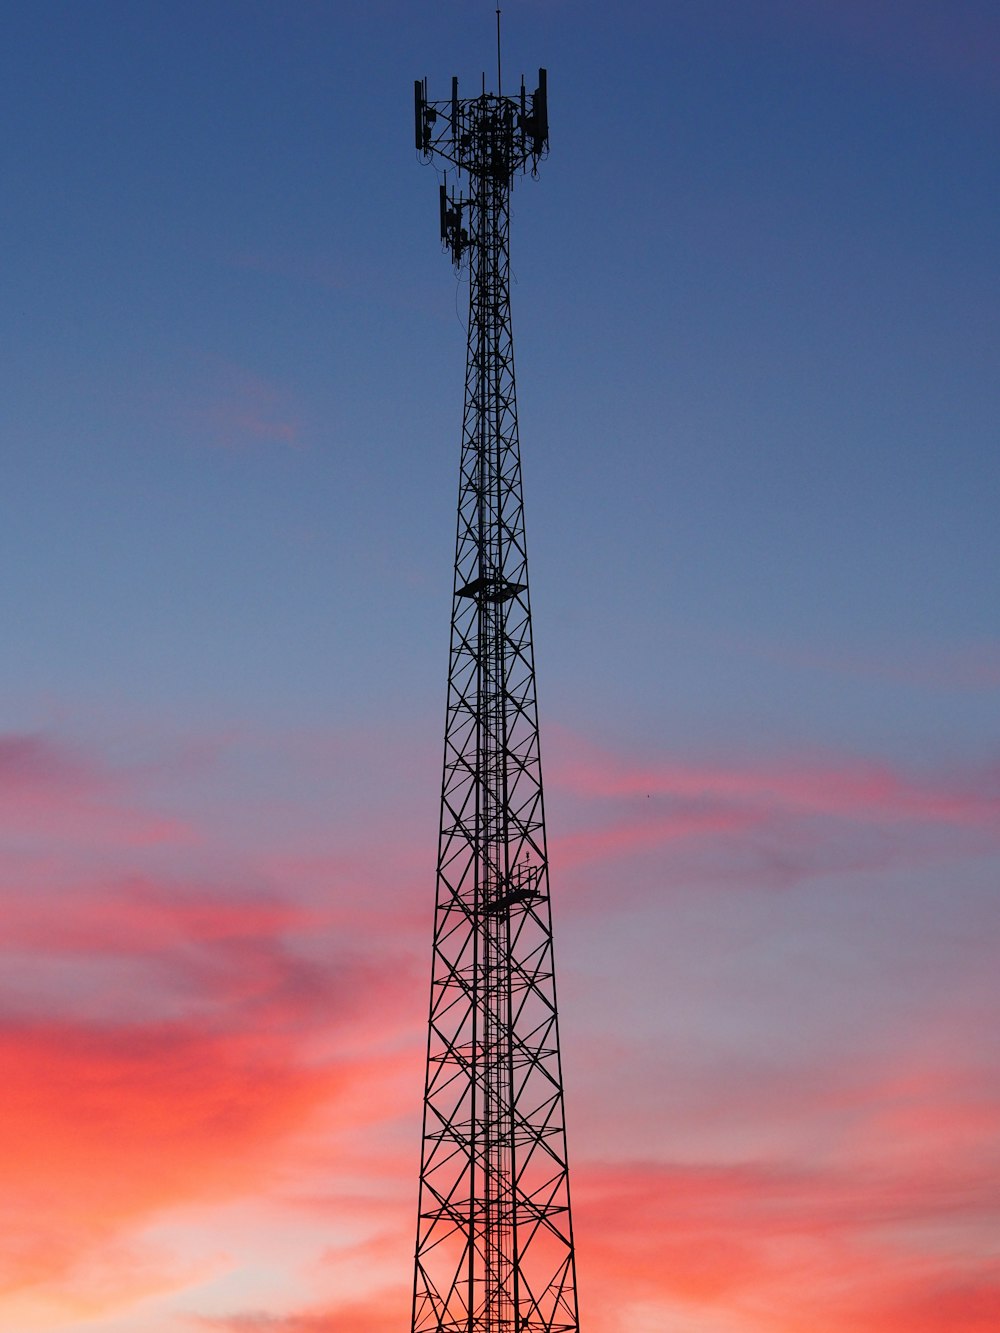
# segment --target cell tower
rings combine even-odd
[[[514,177],[536,166],[549,149],[545,69],[532,95],[502,96],[498,55],[498,92],[462,99],[453,78],[450,100],[429,101],[425,80],[415,82],[416,147],[425,161],[438,160],[456,182],[440,188],[441,237],[457,268],[469,267],[470,303],[431,989],[412,1321],[412,1333],[579,1333],[558,1029],[509,297],[509,196]]]

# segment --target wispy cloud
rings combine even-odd
[[[865,1160],[736,1162],[675,1165],[660,1160],[584,1166],[576,1172],[575,1197],[581,1258],[610,1329],[628,1327],[613,1314],[624,1288],[630,1297],[715,1315],[722,1327],[773,1328],[801,1333],[809,1327],[854,1328],[890,1333],[892,1305],[916,1307],[949,1286],[956,1297],[954,1309],[996,1312],[1000,1289],[995,1276],[993,1239],[1000,1219],[1000,1192],[988,1169],[988,1142],[978,1158],[924,1157],[918,1140],[906,1140],[907,1152],[881,1162],[875,1150],[883,1136],[876,1132]],[[978,1323],[950,1325],[939,1317],[927,1328],[980,1328]],[[945,1257],[961,1255],[961,1281]]]
[[[0,735],[0,825],[9,840],[44,839],[48,848],[70,842],[135,847],[188,841],[191,829],[181,820],[141,810],[130,798],[112,769],[77,749],[34,733]]]
[[[338,929],[336,876],[328,883],[326,907],[279,880],[263,889],[242,855],[221,855],[203,799],[207,773],[218,775],[224,743],[142,760],[114,763],[53,737],[25,734],[0,740],[0,828],[6,836],[0,862],[0,948],[4,958],[0,1055],[7,1091],[0,1101],[0,1174],[6,1182],[0,1212],[0,1322],[33,1327],[127,1306],[130,1301],[193,1280],[191,1266],[154,1253],[138,1238],[158,1217],[246,1196],[287,1192],[317,1125],[336,1120],[339,1136],[371,1133],[395,1111],[386,1091],[400,1065],[399,1034],[412,1026],[404,1006],[412,981],[395,940],[370,953]],[[190,820],[157,813],[200,775]],[[162,860],[165,847],[185,865],[172,871]]]
[[[275,1315],[262,1312],[251,1312],[215,1317],[192,1317],[190,1327],[210,1333],[326,1333],[335,1328],[338,1333],[382,1333],[387,1328],[399,1323],[406,1313],[406,1302],[403,1291],[393,1292],[389,1300],[375,1295],[363,1304],[339,1304],[288,1315]]]
[[[289,403],[287,394],[271,381],[243,372],[229,371],[215,389],[212,398],[198,412],[217,444],[229,449],[239,449],[257,445],[280,445],[299,448],[302,443],[302,424]]]
[[[447,320],[449,315],[439,307],[436,292],[430,287],[420,288],[394,271],[388,280],[383,264],[373,264],[357,253],[345,258],[319,252],[283,252],[244,250],[230,256],[227,262],[232,268],[318,289],[369,306],[373,304],[392,310],[419,313],[422,319]]]
[[[328,935],[326,960],[307,957],[285,934],[297,922],[282,907],[252,902],[221,904],[207,891],[174,905],[145,891],[136,899],[122,894],[122,921],[116,925],[107,900],[89,903],[72,930],[55,930],[51,941],[24,930],[14,944],[35,950],[35,1011],[0,1024],[0,1059],[8,1086],[0,1111],[0,1171],[6,1183],[0,1221],[11,1242],[0,1281],[6,1293],[61,1292],[70,1304],[82,1278],[163,1213],[285,1188],[312,1126],[337,1116],[340,1134],[370,1132],[387,1114],[386,1083],[396,1077],[397,977],[394,967],[341,956]],[[108,967],[108,986],[122,966],[132,987],[142,987],[129,1004],[129,987],[120,985],[101,1012],[86,1018],[95,998],[76,1006],[70,981],[73,965],[89,967],[87,986],[99,986],[99,959]],[[46,966],[63,951],[70,966],[55,975],[58,991],[44,981]],[[111,1307],[123,1300],[121,1287],[107,1293]],[[28,1256],[19,1237],[33,1236]]]
[[[3,965],[0,1059],[9,1075],[0,1104],[1,1323],[50,1328],[151,1302],[151,1330],[301,1333],[328,1326],[364,1333],[406,1316],[432,877],[425,830],[417,837],[408,779],[387,793],[379,738],[232,728],[181,739],[151,735],[86,747],[53,733],[20,733],[0,740],[0,947]],[[936,1299],[964,1331],[985,1329],[997,1295],[987,1256],[1000,1219],[991,1176],[1000,1093],[996,1069],[955,1034],[981,1001],[948,978],[983,982],[963,946],[940,963],[953,1007],[917,1008],[902,1032],[873,1010],[878,1041],[828,1048],[807,1003],[799,1030],[764,1051],[742,1030],[739,1060],[702,1048],[733,1023],[718,1007],[728,993],[704,984],[682,1019],[655,1020],[666,994],[661,974],[634,972],[635,1006],[654,1026],[608,1045],[599,1024],[575,1035],[589,1102],[575,1111],[588,1148],[574,1165],[585,1307],[599,1333],[662,1325],[750,1333],[803,1333],[816,1327],[890,1333],[898,1319]],[[804,866],[869,865],[877,852],[923,837],[948,841],[954,855],[998,845],[995,773],[915,772],[851,755],[703,761],[605,748],[564,732],[554,737],[547,777],[570,828],[555,841],[568,911],[617,913],[628,891],[664,940],[657,966],[670,967],[675,930],[660,892],[682,850],[728,866],[733,885],[778,882],[749,856],[784,858],[788,886],[801,882]],[[238,1239],[238,1218],[251,1214],[294,1255],[274,1289],[258,1296],[259,1235]],[[616,896],[586,899],[585,885],[612,855],[653,872],[616,878]],[[382,781],[379,815],[400,832],[392,848],[380,843],[366,790]],[[781,993],[808,995],[807,978],[790,976]],[[705,954],[703,969],[737,966],[731,958]],[[642,1158],[618,1160],[623,1135]],[[636,1094],[623,1109],[620,1088],[632,1081]],[[739,934],[716,948],[743,949]],[[214,1242],[224,1216],[227,1246]]]
[[[1000,765],[916,774],[887,763],[850,755],[790,756],[782,760],[707,762],[604,750],[564,731],[556,734],[547,769],[550,788],[558,797],[566,823],[552,842],[557,866],[567,871],[606,859],[656,855],[688,858],[699,855],[711,876],[788,886],[825,872],[902,863],[931,864],[945,856],[986,854],[1000,846]]]
[[[564,733],[553,778],[573,793],[589,797],[670,797],[691,801],[726,802],[770,812],[785,811],[843,817],[862,822],[926,821],[971,826],[993,827],[1000,818],[1000,762],[991,770],[919,780],[885,763],[852,758],[718,765],[634,761],[567,740]]]

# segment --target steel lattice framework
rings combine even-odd
[[[514,175],[536,167],[548,144],[545,70],[534,94],[511,97],[488,93],[461,100],[454,79],[450,101],[428,101],[425,81],[415,84],[416,145],[425,161],[437,159],[467,183],[468,197],[440,186],[441,235],[457,266],[469,266],[470,304],[424,1113],[412,1323],[413,1333],[579,1333],[557,1013],[509,296],[509,197]]]

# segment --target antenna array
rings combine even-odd
[[[414,85],[415,145],[422,158],[456,172],[456,187],[440,186],[440,236],[456,267],[469,267],[470,304],[439,841],[412,1324],[413,1333],[579,1333],[553,954],[548,872],[509,297],[509,194],[515,175],[536,168],[548,149],[547,79],[542,68],[535,91],[510,97],[492,93],[461,99],[455,78],[449,100],[429,100],[425,79]]]

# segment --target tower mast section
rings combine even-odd
[[[470,303],[446,720],[412,1322],[412,1333],[579,1333],[552,935],[509,295],[509,196],[514,177],[536,168],[549,149],[546,71],[529,97],[522,78],[519,98],[500,94],[498,10],[498,92],[462,99],[453,78],[450,100],[429,101],[425,80],[415,83],[415,141],[420,155],[454,173],[455,185],[440,187],[441,239],[457,267],[469,269]]]

